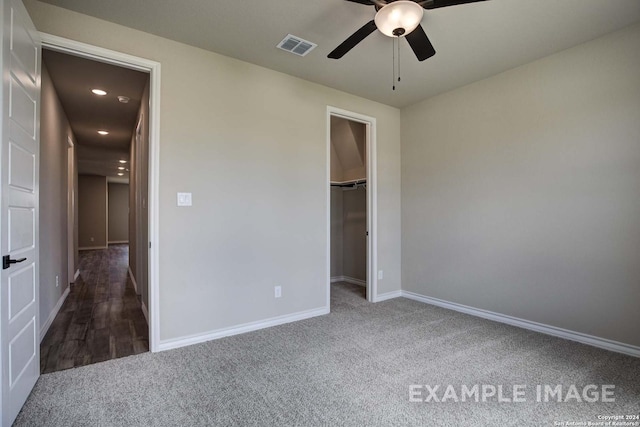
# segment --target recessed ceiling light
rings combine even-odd
[[[93,89],[92,92],[93,93],[96,95],[100,96],[104,96],[107,95],[107,92],[103,90],[99,89]]]
[[[124,164],[128,162],[125,160],[121,160],[123,159],[119,160],[119,163]]]
[[[127,104],[130,100],[130,98],[125,96],[119,96],[117,97],[119,101],[119,102]]]
[[[121,166],[117,168],[120,170],[125,170],[125,167]]]
[[[109,132],[104,130],[100,130],[97,132],[101,135],[108,135],[109,133]]]
[[[120,176],[123,176],[125,174],[121,172],[116,175]]]

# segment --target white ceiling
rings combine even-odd
[[[402,80],[396,91],[392,91],[392,40],[376,31],[340,60],[331,60],[326,57],[335,47],[374,16],[374,8],[342,0],[246,0],[234,1],[212,0],[41,0],[46,2],[246,61],[393,106],[403,107],[432,96],[515,67],[593,39],[631,24],[640,21],[640,0],[495,0],[426,11],[422,23],[437,52],[435,56],[421,63],[416,60],[406,41],[401,43],[401,60]],[[318,44],[317,48],[304,58],[280,50],[275,47],[288,32]]]

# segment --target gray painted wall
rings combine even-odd
[[[640,236],[640,24],[549,57],[444,94],[402,110],[402,288],[416,293],[634,345],[640,345],[640,265],[639,258]]]
[[[142,132],[140,142],[140,152],[138,157],[140,172],[140,194],[138,210],[140,214],[138,225],[138,233],[140,245],[138,252],[138,265],[137,276],[140,280],[139,284],[142,300],[146,307],[148,307],[148,296],[149,236],[149,215],[148,202],[149,180],[149,110],[150,84],[148,80],[141,101],[140,113],[142,118]]]
[[[130,154],[129,157],[129,214],[129,268],[133,277],[136,282],[137,291],[139,295],[141,290],[137,286],[136,267],[137,269],[137,254],[138,248],[137,237],[137,204],[136,200],[137,194],[137,180],[136,176],[137,160],[135,130],[134,131],[129,149]]]
[[[364,188],[360,187],[356,190],[351,190],[343,191],[343,275],[352,278],[358,279],[363,281],[367,280],[366,270],[367,262],[367,239],[366,235],[367,225],[366,192]]]
[[[143,304],[148,308],[148,244],[149,240],[148,227],[148,194],[149,152],[149,82],[147,82],[142,98],[137,123],[140,123],[140,132],[134,131],[130,148],[130,170],[129,174],[130,180],[129,207],[129,265],[137,285],[137,289]]]
[[[45,324],[65,290],[69,285],[67,257],[69,244],[67,234],[67,157],[68,137],[73,135],[68,121],[45,66],[43,64],[41,86],[41,110],[40,193],[40,281],[39,293],[40,299],[40,328]],[[56,288],[56,276],[60,285]]]
[[[162,93],[160,139],[159,206],[159,304],[161,340],[183,337],[324,307],[327,300],[328,253],[327,240],[327,109],[329,105],[377,118],[378,164],[378,261],[385,274],[378,286],[379,293],[400,290],[400,110],[234,59],[39,2],[27,0],[25,4],[38,30],[158,61],[162,64]],[[176,192],[193,192],[193,207],[176,207]],[[275,285],[282,286],[282,298],[274,299]]]
[[[343,190],[334,186],[331,190],[331,277],[338,277],[343,276],[366,281],[367,253],[367,242],[366,231],[367,223],[366,190],[361,187],[356,190]]]
[[[129,185],[118,183],[108,183],[108,243],[128,242],[129,238],[128,222],[129,218]]]
[[[421,103],[402,111],[402,275],[407,290],[638,345],[639,312],[638,217],[639,104],[639,25]],[[400,111],[392,108],[242,62],[32,0],[24,0],[33,19],[41,31],[162,62],[162,126],[160,132],[160,307],[161,339],[178,338],[323,306],[325,301],[326,229],[326,105],[332,105],[378,118],[378,260],[386,278],[378,284],[380,293],[400,289]],[[195,205],[189,209],[175,207],[176,191],[193,191]],[[273,277],[283,288],[283,299],[273,301]]]
[[[367,161],[366,156],[366,125],[333,115],[330,119],[331,155],[331,181],[345,181],[365,178]]]
[[[79,175],[78,195],[79,225],[79,245],[80,249],[86,248],[107,247],[107,184],[106,177],[102,176],[86,175]]]
[[[78,181],[79,177],[77,172],[78,168],[77,142],[74,135],[74,146],[72,150],[72,157],[71,164],[73,169],[72,172],[73,190],[70,208],[73,212],[73,246],[71,251],[73,258],[73,262],[70,267],[74,274],[79,271],[79,211],[77,199],[78,197]],[[73,283],[73,277],[70,273],[69,281]]]

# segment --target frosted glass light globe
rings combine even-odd
[[[422,19],[424,10],[420,5],[412,1],[404,0],[400,0],[388,4],[379,10],[375,17],[375,23],[378,29],[384,34],[390,37],[398,37],[407,35],[417,28]]]

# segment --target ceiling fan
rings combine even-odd
[[[436,52],[420,23],[423,16],[424,9],[428,10],[457,5],[476,2],[484,0],[363,0],[346,0],[352,2],[375,7],[376,13],[375,18],[360,28],[329,54],[327,58],[338,59],[342,57],[373,32],[377,29],[387,36],[396,38],[405,37],[419,61],[423,61],[436,54]]]

